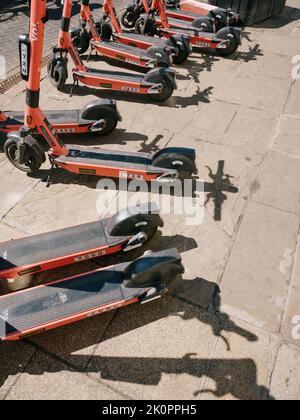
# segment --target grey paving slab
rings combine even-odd
[[[299,370],[300,360],[300,356],[299,349],[293,347],[288,345],[282,345],[279,351],[271,383],[271,391],[274,396],[279,400],[300,400],[300,374]]]
[[[286,303],[285,313],[283,322],[282,327],[282,332],[285,340],[297,346],[300,346],[300,246],[299,235],[298,240],[297,248],[294,255],[294,264],[293,271],[291,279],[289,291]]]
[[[186,399],[191,400],[197,398],[197,391],[201,389],[203,376],[207,365],[206,358],[211,351],[216,338],[212,332],[215,322],[211,316],[193,308],[189,305],[167,297],[158,303],[151,303],[147,305],[130,307],[119,312],[110,326],[93,356],[87,370],[89,371],[93,378],[100,378],[108,386],[112,386],[136,399],[157,399],[161,400],[170,399]],[[206,338],[205,340],[198,340],[204,334]]]
[[[233,120],[230,126],[223,137],[223,143],[233,146],[239,147],[250,152],[265,154],[271,144],[275,129],[279,118],[276,114],[246,107],[240,107]]]
[[[247,324],[232,318],[229,323],[225,324],[224,330],[220,339],[212,356],[203,389],[200,395],[202,399],[209,400],[213,399],[232,400],[271,400],[275,398],[270,387],[270,381],[276,359],[278,349],[280,345],[280,339],[276,336],[252,327]],[[231,328],[233,323],[234,328]]]
[[[98,400],[100,399],[105,400],[124,399],[123,395],[111,387],[103,386],[101,382],[87,376],[73,369],[71,365],[66,365],[59,359],[54,358],[46,353],[38,352],[32,359],[27,367],[26,372],[21,375],[14,387],[12,387],[5,397],[8,400]]]
[[[292,155],[286,156],[273,152],[269,152],[259,170],[259,174],[257,180],[257,186],[256,190],[253,194],[253,200],[263,203],[269,206],[275,207],[296,214],[300,215],[300,192],[295,180],[299,179],[300,171],[299,161],[297,156]]]
[[[261,204],[250,203],[247,208],[228,263],[221,284],[223,303],[222,307],[223,311],[268,331],[278,332],[279,330],[288,290],[293,262],[293,256],[296,246],[295,234],[298,230],[299,224],[299,217]]]

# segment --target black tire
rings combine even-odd
[[[178,171],[178,178],[182,183],[186,179],[191,179],[193,172],[193,164],[186,156],[173,154],[166,155],[162,154],[152,161],[152,166],[168,169],[173,169]]]
[[[144,32],[145,22],[144,18],[141,17],[136,21],[135,26],[135,32],[139,34],[143,34],[148,35],[147,33],[145,34]]]
[[[163,77],[158,69],[155,73],[150,73],[150,72],[146,75],[145,80],[147,82],[155,84],[162,84],[162,91],[158,94],[148,94],[149,98],[154,101],[157,102],[164,102],[168,100],[173,94],[174,90],[174,85],[172,81],[171,79],[170,81],[169,75],[166,75],[166,77]]]
[[[68,76],[68,71],[66,65],[62,63],[59,63],[55,65],[54,71],[52,71],[53,61],[54,60],[50,60],[48,63],[47,71],[48,73],[48,77],[52,85],[58,89],[63,87],[65,84],[67,80]]]
[[[39,170],[42,164],[40,157],[36,154],[32,148],[28,147],[27,151],[28,150],[26,158],[27,162],[26,164],[19,164],[17,160],[18,152],[18,144],[13,140],[9,139],[5,142],[4,149],[6,156],[11,163],[18,169],[22,171],[27,173],[31,173],[35,172]]]
[[[104,110],[103,109],[102,114],[99,115],[98,120],[99,121],[101,121],[101,126],[103,122],[104,128],[100,131],[93,131],[92,133],[96,135],[103,136],[107,135],[113,132],[116,128],[119,120],[115,112],[108,108],[106,109],[108,110]]]
[[[133,13],[129,10],[125,10],[121,16],[121,20],[122,26],[128,29],[132,29],[135,27],[136,21],[136,20]]]
[[[228,31],[221,31],[216,34],[216,35],[219,39],[230,40],[230,42],[227,48],[226,49],[222,48],[216,48],[217,52],[220,56],[227,57],[231,55],[238,49],[239,43],[236,38],[234,34],[233,34]]]
[[[157,33],[156,26],[155,22],[151,19],[150,18],[146,24],[144,17],[140,17],[137,21],[135,25],[135,32],[139,34],[151,36],[155,36]],[[145,25],[147,26],[145,31]]]
[[[168,39],[166,43],[166,45],[177,49],[177,54],[173,56],[173,63],[176,65],[180,65],[186,62],[189,57],[190,53],[189,49],[183,44],[185,43],[180,44],[176,43],[170,39]]]
[[[177,54],[174,56],[173,57],[173,63],[176,65],[180,65],[186,62],[189,57],[190,53],[187,49],[179,45]]]
[[[88,37],[83,36],[81,37],[77,35],[72,37],[72,42],[77,51],[78,51],[79,55],[81,55],[85,54],[88,50],[90,46],[90,38]]]

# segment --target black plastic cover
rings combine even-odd
[[[286,0],[210,0],[209,3],[225,9],[230,8],[235,12],[239,13],[243,24],[247,25],[259,22],[271,17],[278,15],[282,12],[286,4]]]

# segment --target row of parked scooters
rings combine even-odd
[[[117,265],[53,282],[52,269],[138,248],[150,239],[163,224],[157,208],[152,204],[136,208],[127,209],[110,218],[49,233],[7,242],[0,244],[0,278],[15,287],[20,279],[32,279],[33,275],[47,270],[50,281],[41,286],[29,287],[0,297],[0,340],[15,340],[137,302],[144,303],[161,297],[178,275],[184,272],[180,255],[176,249],[154,253],[148,252],[136,261]],[[183,64],[188,58],[194,46],[204,50],[214,49],[222,56],[231,55],[240,45],[241,33],[237,15],[228,10],[199,8],[199,13],[183,12],[176,7],[170,11],[162,0],[141,0],[128,7],[119,20],[112,0],[105,0],[103,18],[95,22],[88,0],[81,0],[81,27],[71,30],[72,0],[64,0],[61,25],[58,41],[48,65],[48,76],[55,87],[62,88],[68,79],[68,59],[74,62],[72,91],[78,83],[108,90],[147,95],[154,101],[166,101],[176,88],[176,71],[169,66]],[[181,147],[167,148],[155,154],[124,152],[66,144],[60,139],[59,134],[86,134],[107,135],[115,129],[121,117],[114,100],[97,100],[76,111],[59,110],[43,112],[40,107],[40,85],[45,25],[48,19],[46,0],[30,0],[30,33],[19,36],[21,77],[27,82],[25,112],[1,112],[0,117],[0,130],[8,135],[4,147],[7,158],[17,168],[28,173],[37,172],[45,161],[47,152],[51,165],[51,174],[57,168],[76,174],[163,183],[185,180],[197,174],[195,150]],[[90,49],[104,57],[139,67],[144,73],[93,69],[86,66],[80,57]],[[48,145],[48,151],[42,146],[42,138]],[[128,31],[135,28],[136,32]]]

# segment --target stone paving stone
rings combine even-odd
[[[27,367],[26,372],[21,375],[15,385],[6,396],[7,400],[64,400],[104,400],[125,399],[125,397],[115,389],[102,384],[102,382],[81,373],[71,364],[64,364],[60,358],[54,358],[46,353],[42,352],[38,352],[33,358]]]
[[[91,318],[54,330],[38,335],[32,338],[31,341],[45,352],[59,358],[65,362],[69,363],[75,366],[79,369],[84,369],[87,365],[111,320],[114,316],[114,312],[110,312],[96,317]],[[85,272],[88,268],[84,268]]]
[[[117,388],[121,392],[131,395],[135,399],[157,399],[161,400],[170,399],[195,399],[201,385],[207,364],[207,358],[212,350],[215,338],[211,330],[216,327],[214,318],[186,304],[170,298],[140,306],[132,306],[119,311],[106,333],[93,356],[87,370],[95,378],[100,378],[105,385]],[[200,336],[205,336],[205,340],[199,340]]]
[[[275,114],[249,108],[245,107],[240,107],[224,137],[223,143],[233,146],[240,147],[248,151],[263,154],[265,154],[271,142],[277,123],[278,119]]]
[[[220,162],[224,161],[223,180],[229,175],[229,179],[232,185],[223,187],[224,199],[221,208],[221,221],[217,222],[227,234],[232,236],[243,211],[248,197],[255,189],[256,168],[261,162],[262,157],[243,149],[224,145],[218,145],[206,142],[199,142],[195,143],[192,138],[187,138],[185,145],[196,148],[197,163],[199,172],[199,178],[204,180],[205,191],[209,194],[211,192],[213,180],[209,175],[209,167],[215,176]],[[215,215],[215,195],[206,205],[212,219]],[[180,146],[181,136],[174,136],[170,144],[172,146]]]
[[[274,371],[272,376],[271,387],[271,393],[279,400],[300,400],[300,354],[299,349],[293,347],[285,344],[279,349],[278,356],[276,362]]]
[[[274,142],[273,149],[277,151],[282,152],[298,155],[300,155],[300,147],[298,139],[299,139],[300,125],[300,117],[295,117],[287,115],[283,116],[280,122],[279,131],[277,136]]]
[[[277,354],[277,350],[280,344],[280,337],[270,334],[255,328],[245,323],[231,318],[224,326],[224,330],[222,334],[223,339],[219,338],[218,343],[214,352],[211,357],[210,362],[202,392],[200,395],[202,399],[247,400],[260,400],[275,399],[270,388],[270,380]]]
[[[290,155],[287,157],[277,153],[269,152],[260,168],[257,180],[257,186],[256,190],[253,194],[253,200],[274,207],[300,215],[300,192],[296,180],[299,179],[300,173],[300,168],[299,161],[296,156]]]
[[[292,276],[291,281],[289,293],[286,305],[286,311],[283,322],[282,327],[282,332],[285,340],[295,345],[300,346],[300,239],[298,236],[298,244],[297,249],[294,256],[294,267]]]
[[[286,105],[286,110],[285,108],[286,113],[300,115],[300,80],[296,80],[291,89],[291,91],[288,99]]]
[[[10,342],[12,343],[6,342],[8,343],[1,343],[0,350],[0,356],[1,360],[0,369],[0,400],[3,400],[20,377],[35,353],[36,351],[33,347],[24,342]]]
[[[221,308],[225,312],[265,330],[275,332],[279,331],[282,316],[288,289],[293,262],[293,255],[296,246],[294,233],[298,231],[299,223],[299,217],[261,204],[250,203],[247,208],[221,283],[223,302]]]

